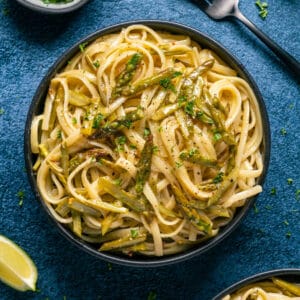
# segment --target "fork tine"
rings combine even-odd
[[[209,8],[210,4],[205,0],[193,0],[200,8],[200,9],[205,11]]]

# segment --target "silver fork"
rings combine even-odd
[[[239,0],[192,0],[197,3],[200,8],[208,15],[212,18],[217,20],[222,19],[228,17],[232,17],[236,18],[243,23],[258,37],[288,66],[299,78],[300,74],[300,63],[286,51],[270,38],[259,29],[241,13],[238,6]]]

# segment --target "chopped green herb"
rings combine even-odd
[[[137,146],[133,144],[130,144],[129,147],[131,149],[137,149]]]
[[[139,230],[133,229],[130,230],[131,236],[132,238],[136,238],[137,237],[139,232],[137,231]]]
[[[57,135],[57,139],[62,139],[62,131],[60,130],[58,130]]]
[[[175,162],[176,168],[180,168],[183,164],[182,162]]]
[[[256,5],[259,9],[259,15],[263,20],[267,17],[268,13],[268,3],[266,2],[262,2],[259,0],[258,0],[255,3]]]
[[[296,196],[296,200],[299,200],[300,198],[300,189],[297,189],[295,194]]]
[[[5,111],[4,110],[3,108],[0,108],[0,115],[3,115]]]
[[[159,83],[161,87],[162,85],[162,87],[167,90],[171,90],[172,92],[176,93],[175,87],[171,81],[171,78],[163,78],[165,79],[161,79]]]
[[[290,109],[293,109],[294,107],[294,103],[291,103],[289,106]]]
[[[287,227],[289,224],[290,223],[286,220],[284,220],[283,222]]]
[[[72,122],[74,125],[77,124],[77,120],[74,116],[72,119]]]
[[[282,136],[284,136],[288,133],[287,132],[285,128],[281,128],[280,132]]]
[[[149,129],[147,128],[145,128],[144,131],[143,135],[145,136],[143,137],[148,137],[150,134],[151,133]]]
[[[19,199],[19,203],[18,203],[20,207],[23,205],[24,195],[25,195],[24,191],[20,190],[21,191],[18,191],[17,195]]]
[[[124,143],[125,145],[127,138],[126,140],[126,136],[119,136],[121,137],[117,137],[115,140],[115,141],[117,145],[117,150],[120,151],[124,151]]]
[[[185,106],[184,111],[189,115],[194,116],[194,108],[195,102],[193,101],[189,101]]]
[[[272,208],[272,206],[268,205],[267,205],[264,207],[268,210],[271,210]]]
[[[197,149],[191,149],[188,153],[189,157],[192,157],[199,152],[198,151]]]
[[[223,177],[224,173],[223,172],[219,172],[217,176],[213,179],[213,183],[215,183],[215,184],[219,183],[223,181]]]
[[[163,130],[162,126],[161,126],[158,128],[158,132],[162,132]]]
[[[178,105],[181,107],[184,102],[186,102],[187,98],[185,95],[180,95],[178,98]]]
[[[219,141],[222,137],[221,132],[220,134],[217,130],[215,133],[214,131],[213,138],[213,139],[215,142]]]
[[[291,232],[287,232],[286,235],[287,238],[290,238],[291,236]]]
[[[79,45],[79,47],[80,51],[83,52],[84,52],[85,49],[88,43],[86,42],[82,43]]]
[[[100,64],[98,60],[94,62],[93,61],[93,65],[97,68],[101,67],[100,66]]]
[[[112,266],[111,263],[108,263],[108,270],[111,271],[112,270]]]
[[[293,179],[292,178],[288,178],[287,181],[288,185],[292,185],[293,183]]]
[[[155,292],[151,291],[148,295],[147,300],[156,300],[157,298],[157,296]]]
[[[153,146],[153,152],[154,154],[158,152],[159,150],[158,146]]]
[[[271,196],[272,195],[276,195],[277,193],[277,191],[275,187],[273,187],[270,191]]]
[[[258,206],[257,208],[256,204],[254,204],[254,212],[257,214],[259,211]]]
[[[10,14],[10,10],[8,8],[4,8],[2,9],[2,13],[4,16],[8,16]]]
[[[101,122],[104,118],[105,117],[101,114],[99,114],[96,116],[95,117],[93,121],[92,128],[94,129],[98,129],[100,126]]]
[[[122,181],[122,180],[123,179],[119,178],[115,180],[114,179],[114,183],[119,186],[121,185]]]

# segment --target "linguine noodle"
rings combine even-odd
[[[187,36],[155,31],[143,25],[132,25],[115,34],[104,35],[88,45],[81,44],[79,53],[51,81],[42,114],[33,118],[31,129],[31,148],[37,159],[33,168],[37,175],[37,184],[42,197],[53,216],[85,241],[100,245],[100,251],[120,251],[130,255],[134,253],[160,256],[176,253],[217,235],[220,229],[231,221],[237,208],[244,205],[247,199],[263,191],[257,180],[262,173],[263,163],[261,150],[262,136],[262,123],[257,100],[249,84],[242,79],[211,50],[202,48]]]
[[[278,278],[272,278],[272,279],[247,285],[231,295],[228,295],[222,298],[222,300],[290,300],[288,299],[300,300],[300,286],[297,284],[291,283]]]

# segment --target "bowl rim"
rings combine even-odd
[[[62,14],[71,12],[78,9],[89,1],[90,0],[80,0],[79,2],[75,3],[74,4],[67,7],[58,8],[56,9],[44,6],[39,5],[29,2],[26,0],[16,0],[17,2],[25,7],[37,12],[45,14],[51,14],[53,15],[58,14]]]
[[[213,298],[212,300],[220,300],[227,295],[234,292],[247,285],[253,283],[267,279],[274,276],[282,277],[291,276],[295,276],[299,277],[299,283],[300,281],[300,268],[286,268],[282,269],[275,269],[255,274],[245,278],[235,283],[228,287]]]
[[[270,125],[266,107],[261,94],[255,82],[252,77],[241,63],[223,46],[205,34],[189,26],[174,22],[158,20],[136,20],[116,24],[98,30],[86,36],[78,41],[61,55],[52,65],[42,79],[34,95],[28,111],[24,135],[24,155],[28,178],[35,195],[52,221],[58,226],[59,232],[71,242],[92,255],[110,262],[128,266],[143,267],[157,267],[181,262],[194,257],[207,251],[220,242],[234,231],[253,204],[257,196],[248,199],[247,203],[236,212],[234,217],[228,225],[221,229],[219,234],[199,246],[177,254],[159,257],[149,257],[145,256],[129,257],[98,251],[94,249],[73,234],[53,217],[39,193],[36,181],[36,177],[32,170],[32,163],[30,141],[30,132],[31,122],[39,106],[44,103],[45,95],[51,79],[78,51],[80,44],[93,42],[96,38],[104,35],[119,31],[123,28],[131,25],[142,24],[150,27],[156,30],[161,30],[179,34],[186,34],[201,45],[207,47],[217,53],[225,62],[236,70],[241,78],[245,78],[253,90],[258,102],[263,125],[263,145],[264,149],[263,162],[264,167],[263,172],[259,179],[258,183],[262,185],[265,179],[269,164],[270,156],[270,146],[271,142]]]

